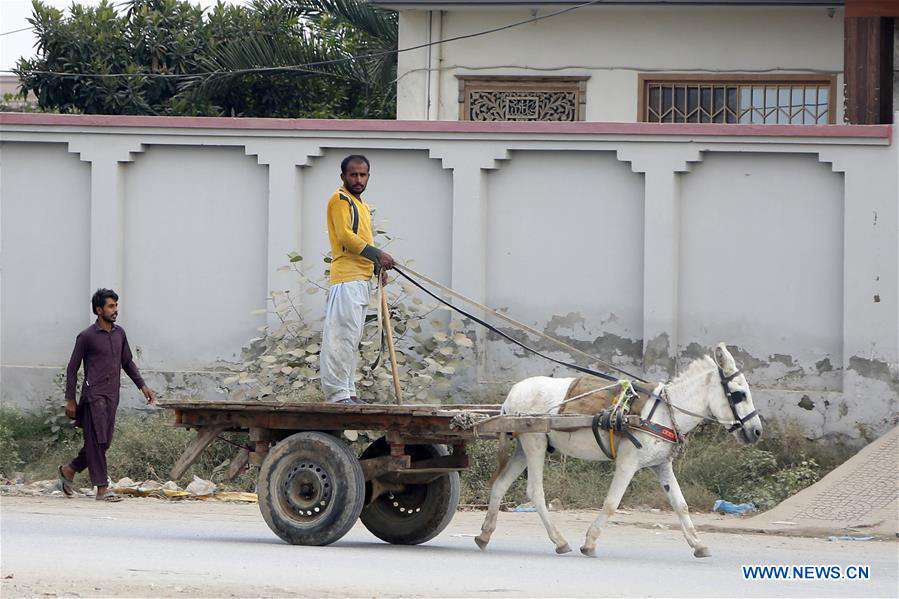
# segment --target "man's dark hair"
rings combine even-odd
[[[350,155],[342,160],[341,165],[341,173],[346,174],[347,169],[350,163],[356,162],[360,163],[364,163],[370,170],[370,163],[368,159],[363,155]]]
[[[105,306],[107,299],[113,299],[114,301],[118,301],[119,297],[112,289],[99,288],[93,295],[91,301],[93,314],[97,316],[97,309]]]

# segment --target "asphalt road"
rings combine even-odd
[[[304,547],[285,545],[266,527],[255,505],[129,499],[118,504],[96,504],[90,499],[5,497],[0,500],[0,593],[3,597],[68,595],[85,597],[136,596],[453,596],[504,597],[567,596],[845,596],[897,597],[897,543],[893,541],[846,542],[743,534],[703,533],[713,557],[702,560],[693,558],[679,531],[611,524],[601,537],[598,559],[585,558],[576,551],[561,557],[554,554],[535,513],[503,513],[489,551],[480,553],[471,538],[480,528],[481,512],[461,512],[443,535],[425,545],[416,547],[391,546],[380,542],[359,525],[341,541],[329,547]],[[745,581],[740,571],[743,564],[869,565],[870,580]],[[578,547],[592,514],[566,512],[552,514],[573,547]]]

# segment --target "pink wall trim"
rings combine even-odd
[[[868,138],[891,139],[892,125],[767,125],[673,124],[592,122],[563,123],[541,122],[490,122],[371,120],[305,119],[231,118],[223,117],[169,117],[102,115],[70,115],[31,113],[0,113],[0,125],[32,125],[57,126],[223,129],[285,131],[346,131],[400,133],[436,132],[441,133],[500,133],[567,134],[732,136],[746,136],[818,138]]]

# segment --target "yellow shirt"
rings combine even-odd
[[[332,256],[330,267],[330,280],[332,284],[369,279],[374,275],[374,265],[372,261],[360,255],[365,248],[373,243],[373,237],[369,205],[355,196],[344,187],[340,187],[329,199],[327,209],[327,223]]]

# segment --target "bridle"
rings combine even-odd
[[[667,383],[662,385],[660,392],[653,392],[651,396],[657,399],[650,412],[650,419],[655,411],[658,402],[665,403],[668,408],[700,419],[715,422],[727,427],[728,432],[733,432],[744,427],[747,422],[759,414],[756,409],[741,418],[737,411],[737,405],[746,400],[746,392],[738,390],[734,391],[729,388],[730,382],[742,373],[739,369],[730,375],[726,375],[721,367],[716,364],[721,384],[733,417],[733,421],[724,421],[714,417],[697,413],[674,404],[667,396]],[[675,422],[672,415],[672,422]]]
[[[734,422],[727,430],[731,433],[744,427],[746,423],[757,415],[758,411],[754,410],[741,418],[737,411],[737,405],[746,400],[746,393],[743,391],[734,391],[729,388],[729,383],[742,373],[739,369],[729,375],[725,375],[724,370],[718,365],[718,371],[722,387],[734,418]]]

